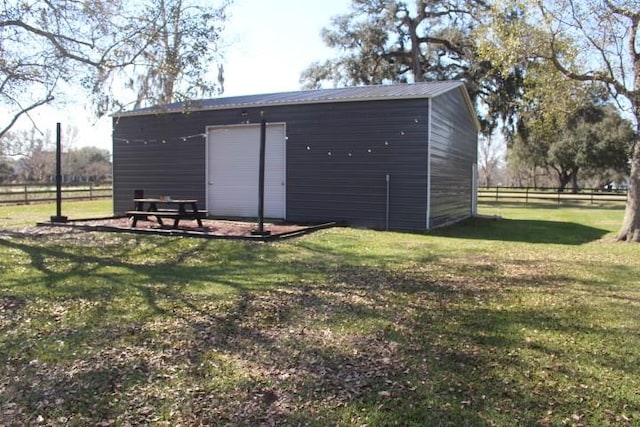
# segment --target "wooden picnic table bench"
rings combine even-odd
[[[135,210],[125,212],[127,216],[131,217],[131,226],[135,228],[138,220],[143,220],[150,221],[149,217],[153,216],[160,226],[164,226],[162,219],[167,218],[173,219],[173,228],[178,228],[180,220],[196,220],[199,227],[203,227],[201,219],[206,217],[208,213],[206,210],[200,210],[197,206],[198,200],[194,199],[147,198],[134,198]],[[159,205],[167,206],[159,209]]]

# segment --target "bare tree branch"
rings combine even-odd
[[[23,108],[13,116],[9,123],[4,128],[0,130],[0,141],[4,137],[7,132],[12,128],[21,116],[27,114],[32,110],[36,108],[51,102],[55,99],[50,95],[46,97],[46,98],[34,103],[26,108]]]
[[[426,37],[421,37],[417,38],[418,43],[426,43],[436,45],[441,45],[450,51],[454,52],[460,55],[464,55],[464,52],[461,46],[449,40],[443,38],[428,36],[424,36]]]
[[[45,38],[58,50],[60,54],[67,58],[89,65],[96,67],[101,67],[103,64],[75,54],[71,52],[65,47],[62,44],[59,39],[65,39],[74,43],[83,44],[87,46],[91,46],[90,44],[63,36],[54,34],[32,26],[22,21],[10,20],[0,22],[0,27],[6,27],[13,26],[22,28],[31,33]]]
[[[610,0],[604,0],[604,2],[610,10],[612,10],[614,13],[622,15],[627,17],[633,20],[640,18],[640,11],[633,11],[629,9],[625,9],[616,5]]]
[[[560,56],[554,40],[552,39],[550,44],[551,54],[547,57],[545,59],[551,60],[557,69],[563,74],[570,79],[584,82],[593,81],[601,82],[614,87],[618,93],[628,97],[632,96],[633,92],[627,88],[626,88],[624,84],[616,79],[612,73],[611,75],[612,69],[609,69],[610,73],[598,72],[593,72],[577,73],[570,70],[560,61],[559,56]],[[603,55],[605,55],[603,49],[596,46],[592,46]]]

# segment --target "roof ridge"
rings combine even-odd
[[[338,102],[350,102],[380,100],[432,98],[464,85],[461,81],[450,81],[443,81],[355,86],[346,87],[311,89],[295,91],[267,93],[262,94],[229,96],[172,103],[167,105],[147,107],[113,114],[114,117],[120,117],[169,113],[173,113],[255,107]]]

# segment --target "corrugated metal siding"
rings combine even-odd
[[[385,229],[387,212],[387,186],[386,175],[390,175],[389,229],[424,230],[426,201],[425,193],[426,179],[427,100],[407,100],[315,105],[287,124],[288,136],[287,166],[288,170],[287,203],[287,218],[295,220],[331,220],[344,221],[350,224]]]
[[[114,168],[114,212],[118,215],[131,208],[134,190],[142,188],[147,196],[169,195],[173,198],[195,198],[201,200],[205,200],[205,138],[198,137],[182,141],[179,137],[191,134],[188,124],[176,116],[151,116],[115,119],[114,124],[113,162]]]
[[[459,90],[455,90],[432,99],[430,155],[431,174],[430,201],[430,228],[471,216],[473,211],[473,166],[477,160],[477,132],[462,94]]]
[[[153,116],[133,116],[114,119],[114,194],[116,214],[129,209],[134,189],[143,188],[147,195],[169,194],[173,197],[194,197],[204,201],[206,197],[206,180],[205,139],[197,138],[182,141],[181,137],[205,132],[207,126],[240,124],[245,118],[256,124],[263,110],[268,121],[287,123],[287,219],[297,221],[344,221],[357,226],[384,228],[386,224],[386,174],[390,175],[389,225],[391,229],[408,230],[421,230],[425,229],[427,145],[427,99],[399,100],[321,104],[168,114]]]

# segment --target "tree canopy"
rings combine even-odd
[[[485,2],[480,0],[454,0],[418,1],[413,8],[403,1],[353,0],[351,13],[334,17],[331,22],[331,26],[323,30],[322,37],[327,45],[340,51],[341,55],[334,59],[311,64],[302,74],[301,81],[306,88],[316,88],[328,83],[338,86],[350,85],[413,82],[440,80],[464,80],[472,99],[494,97],[497,92],[491,89],[497,85],[503,87],[507,79],[497,79],[491,72],[490,63],[477,60],[473,31],[486,7]],[[489,127],[494,126],[484,120],[483,124]],[[506,89],[502,94],[511,94]]]
[[[602,106],[592,103],[580,107],[560,122],[557,121],[547,126],[537,126],[520,133],[515,139],[512,148],[512,154],[517,157],[519,162],[535,167],[543,167],[553,170],[556,175],[559,189],[564,190],[566,186],[571,185],[574,192],[578,190],[578,177],[580,172],[587,173],[592,176],[607,176],[612,173],[629,173],[628,161],[634,136],[633,128],[630,122],[622,118],[616,109],[609,105]]]
[[[492,5],[491,25],[486,25],[483,39],[487,48],[482,56],[495,64],[500,64],[501,70],[509,70],[523,63],[543,64],[549,68],[553,67],[554,73],[541,81],[546,81],[547,85],[587,82],[602,85],[617,103],[619,109],[627,114],[634,122],[634,138],[631,149],[629,181],[629,194],[623,222],[618,239],[640,242],[640,38],[638,33],[640,26],[640,0],[560,0],[552,2],[541,0],[495,0]],[[549,103],[546,107],[548,112],[555,115],[563,115],[563,104],[561,98],[558,103]]]
[[[352,0],[352,12],[332,18],[330,27],[324,29],[322,35],[326,44],[340,52],[336,58],[311,64],[302,74],[301,81],[308,89],[330,84],[337,86],[346,85],[397,83],[442,80],[463,80],[472,99],[479,105],[479,119],[485,135],[489,135],[502,123],[514,123],[515,111],[514,101],[522,96],[522,83],[524,71],[521,67],[512,67],[504,73],[479,55],[478,32],[488,18],[489,3],[482,0],[463,1],[457,0],[418,1],[412,6],[402,1]]]
[[[0,138],[22,118],[35,109],[80,88],[87,93],[97,114],[103,114],[114,109],[144,101],[163,102],[178,93],[188,96],[194,92],[194,88],[204,92],[213,90],[217,83],[210,83],[207,64],[220,50],[218,40],[226,17],[224,13],[228,0],[218,6],[204,5],[186,0],[164,0],[141,3],[130,0],[41,1],[37,0],[5,0],[0,8],[0,104],[6,119],[0,123]],[[129,78],[129,87],[134,93],[123,91],[123,77]],[[154,99],[150,94],[157,91],[160,95]]]
[[[140,9],[150,15],[142,29],[146,30],[147,47],[132,63],[122,71],[126,82],[125,87],[133,91],[135,98],[134,108],[151,105],[164,105],[178,100],[184,101],[198,97],[209,96],[222,93],[224,89],[223,78],[221,35],[227,18],[225,13],[230,0],[216,4],[194,0],[151,0],[140,5]],[[145,16],[142,11],[138,15]]]

